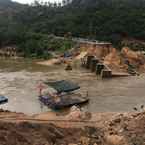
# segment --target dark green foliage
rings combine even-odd
[[[24,57],[41,58],[42,58],[46,59],[51,57],[51,53],[50,55],[49,51],[54,51],[63,52],[69,49],[73,46],[74,43],[69,39],[67,38],[62,40],[62,39],[55,38],[54,36],[50,36],[43,34],[39,33],[27,32],[25,33],[23,33],[23,37],[22,41],[20,40],[18,44],[18,51],[21,53],[23,53]]]
[[[122,36],[134,37],[135,38],[145,40],[145,0],[138,0],[134,1],[130,0],[73,0],[71,4],[68,0],[67,2],[63,1],[63,6],[49,3],[49,5],[41,4],[35,1],[34,6],[23,5],[13,2],[9,0],[0,0],[0,45],[15,44],[19,47],[18,51],[23,52],[25,56],[34,56],[39,57],[44,55],[45,57],[49,49],[59,51],[64,51],[71,47],[72,43],[69,39],[65,40],[51,39],[47,35],[53,34],[59,36],[63,36],[67,33],[70,32],[72,36],[77,37],[81,37],[106,41],[111,41],[115,45],[119,46],[121,41]]]

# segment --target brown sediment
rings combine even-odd
[[[3,145],[53,145],[51,144],[62,145],[60,144],[69,145],[73,144],[82,145],[133,145],[135,144],[140,145],[144,145],[145,137],[145,128],[144,130],[145,122],[145,112],[129,113],[99,113],[93,114],[92,120],[84,121],[83,120],[77,121],[65,120],[65,117],[47,117],[48,114],[46,113],[42,115],[37,115],[29,117],[25,115],[9,112],[2,112],[0,115],[0,143]]]

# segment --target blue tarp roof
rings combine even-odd
[[[58,93],[65,92],[69,92],[74,91],[80,89],[80,86],[72,82],[64,80],[60,80],[62,81],[48,82],[46,82],[44,83],[54,88]]]

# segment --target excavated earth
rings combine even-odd
[[[42,116],[37,118],[37,116],[29,117],[21,113],[1,112],[0,115],[0,145],[145,145],[145,112],[123,113],[112,113],[108,114],[102,113],[94,114],[94,120],[86,120],[88,121],[80,120],[67,120],[66,121],[64,117],[63,120],[59,119],[53,120],[52,121],[48,114],[48,120],[46,117],[47,115],[45,114],[45,120]]]

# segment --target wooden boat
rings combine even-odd
[[[80,86],[72,82],[64,80],[60,80],[62,81],[49,82],[45,82],[45,84],[46,84],[53,88],[57,91],[57,94],[56,94],[49,96],[50,95],[46,96],[39,96],[39,100],[45,105],[52,109],[56,110],[58,109],[62,109],[68,107],[70,107],[74,105],[79,105],[84,104],[90,101],[89,100],[87,97],[82,97],[82,95],[80,94],[73,93],[73,91],[75,91],[81,88],[80,87]]]
[[[82,105],[89,102],[89,99],[85,97],[83,97],[79,94],[64,94],[66,95],[59,96],[59,100],[58,101],[56,100],[51,96],[40,96],[39,99],[43,104],[54,110],[64,109],[65,108],[70,107],[74,105]]]

